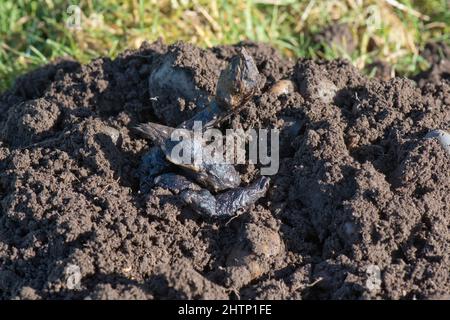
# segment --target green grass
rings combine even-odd
[[[246,39],[271,43],[286,55],[329,58],[345,57],[351,60],[357,67],[362,68],[376,59],[384,60],[394,66],[398,74],[406,75],[413,74],[427,67],[426,63],[419,55],[419,50],[428,40],[440,40],[450,43],[450,6],[448,0],[397,0],[405,7],[399,8],[390,0],[348,0],[344,1],[324,0],[310,0],[300,1],[288,0],[230,1],[220,0],[204,1],[172,0],[168,1],[142,0],[115,1],[111,0],[95,0],[73,1],[51,0],[34,1],[30,0],[2,0],[0,4],[0,92],[9,87],[18,75],[61,56],[69,56],[85,63],[95,57],[104,55],[113,57],[126,48],[136,48],[145,40],[154,41],[160,36],[168,43],[180,40],[189,41],[203,47],[233,43]],[[313,35],[327,25],[336,22],[350,23],[358,47],[350,56],[338,47],[326,47],[313,42]],[[82,11],[81,30],[71,30],[65,25],[69,15],[66,10],[70,4],[78,4]]]

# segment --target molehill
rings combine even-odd
[[[444,58],[431,58],[432,68],[414,79],[398,78],[386,79],[368,78],[346,61],[288,60],[266,45],[245,42],[232,46],[222,46],[204,50],[185,43],[171,45],[143,43],[139,50],[123,52],[117,59],[99,58],[86,65],[68,60],[60,60],[18,78],[14,86],[0,96],[0,298],[7,299],[79,298],[106,299],[228,298],[255,299],[374,299],[379,298],[412,299],[444,298],[450,295],[450,158],[438,140],[429,135],[430,130],[450,130],[450,62]],[[136,124],[150,121],[174,127],[193,116],[215,93],[219,74],[242,46],[255,60],[260,76],[256,92],[242,111],[221,124],[221,128],[283,128],[287,122],[296,124],[281,134],[280,170],[271,180],[268,192],[246,212],[227,222],[206,218],[197,214],[162,187],[155,187],[143,193],[140,187],[139,168],[143,157],[153,145],[131,130]],[[237,166],[243,186],[258,178],[259,165]],[[291,80],[294,85],[273,87],[278,80]],[[185,85],[175,88],[181,79]]]

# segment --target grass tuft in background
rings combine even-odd
[[[0,92],[9,87],[18,75],[61,56],[69,56],[84,63],[98,56],[115,57],[121,50],[139,47],[144,40],[153,41],[161,36],[167,44],[180,40],[188,41],[203,47],[234,43],[247,39],[271,43],[287,55],[329,59],[339,57],[350,59],[357,67],[362,68],[377,60],[386,62],[393,66],[397,74],[410,75],[426,68],[428,63],[418,54],[427,41],[442,41],[450,44],[450,2],[446,0],[272,0],[227,1],[217,0],[206,1],[200,0],[126,0],[122,1],[104,0],[63,1],[59,0],[2,0],[0,4]],[[343,25],[352,39],[352,51],[335,41],[331,43],[316,35],[330,25]],[[73,18],[74,11],[68,11],[69,5],[78,5],[80,10],[80,29],[68,28],[66,22]]]

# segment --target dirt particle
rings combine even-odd
[[[233,248],[227,259],[227,267],[230,278],[227,284],[229,286],[238,288],[247,284],[269,271],[270,263],[272,258],[282,253],[283,249],[283,244],[278,233],[266,227],[254,224],[250,224],[245,227],[243,235]]]
[[[82,278],[81,271],[79,266],[72,264],[68,264],[64,270],[64,272],[66,279],[66,287],[70,290],[79,290],[81,287],[81,282]]]
[[[14,146],[25,146],[40,139],[48,133],[56,124],[60,115],[60,111],[57,105],[41,98],[35,100],[31,100],[23,103],[19,103],[13,107],[9,109],[3,127],[2,134],[9,143]]]
[[[311,61],[305,61],[305,63],[298,64],[296,74],[298,90],[302,96],[311,101],[318,101],[325,104],[331,103],[334,101],[338,88],[332,81],[328,79],[326,73],[319,65],[315,64]]]

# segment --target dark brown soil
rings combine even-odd
[[[321,30],[316,34],[313,37],[314,42],[322,47],[327,46],[331,48],[339,50],[343,53],[350,55],[356,50],[357,45],[357,41],[350,25],[346,23],[332,23]]]
[[[100,58],[85,66],[72,61],[59,61],[21,77],[12,88],[0,97],[0,297],[4,299],[78,298],[85,299],[149,298],[336,299],[423,299],[448,297],[450,293],[450,158],[436,141],[422,138],[431,129],[450,129],[450,82],[446,72],[432,71],[417,78],[418,83],[401,77],[385,80],[366,78],[346,61],[286,60],[270,47],[249,43],[202,50],[186,44],[165,45],[157,42],[123,54],[115,60]],[[245,46],[256,61],[262,75],[259,91],[244,111],[223,126],[243,128],[281,126],[284,119],[296,121],[299,128],[283,138],[280,172],[274,177],[268,195],[248,212],[228,222],[208,220],[198,216],[164,189],[156,188],[145,194],[139,191],[138,164],[150,145],[131,131],[132,125],[150,120],[175,125],[188,118],[213,95],[219,73],[240,46]],[[299,92],[275,97],[268,90],[275,81],[285,78],[293,79]],[[244,183],[257,176],[257,168],[243,165],[240,169]],[[176,85],[181,78],[185,85]]]

